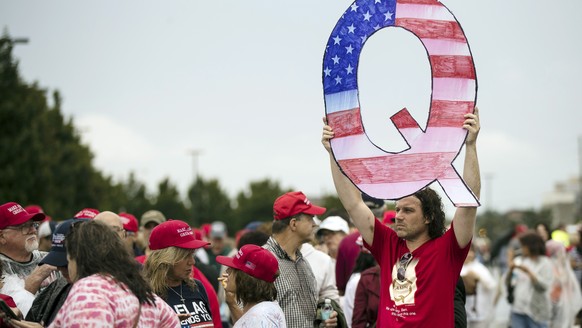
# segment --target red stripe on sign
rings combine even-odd
[[[363,127],[361,122],[360,109],[358,108],[348,110],[340,111],[328,114],[327,118],[329,127],[330,126],[333,128],[335,137],[343,137],[352,135],[363,134],[364,132]]]
[[[444,6],[439,1],[435,0],[397,0],[397,3],[400,4],[418,4],[435,5]]]
[[[431,109],[427,126],[434,127],[454,127],[461,128],[465,119],[464,114],[473,112],[474,106],[474,102],[462,101],[433,100],[431,104]]]
[[[433,77],[442,78],[462,78],[475,79],[475,72],[471,56],[444,56],[432,55],[429,56],[432,68]]]
[[[413,117],[410,115],[409,111],[405,108],[404,108],[391,117],[391,119],[394,124],[398,129],[411,128],[420,128],[420,127]]]
[[[396,18],[395,26],[399,26],[409,30],[419,38],[440,39],[446,39],[466,42],[462,29],[456,21],[443,21],[420,19],[405,18],[401,19]]]
[[[338,161],[341,167],[356,185],[363,184],[396,183],[400,182],[430,180],[441,178],[459,178],[454,174],[454,170],[449,169],[456,153],[454,152],[440,152],[437,153],[398,154],[372,158],[363,158],[344,160]]]

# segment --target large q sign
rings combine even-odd
[[[327,44],[323,66],[323,79],[326,111],[328,124],[334,129],[335,136],[331,141],[332,153],[345,175],[362,191],[374,197],[385,199],[397,199],[412,194],[437,180],[455,206],[479,206],[478,200],[464,182],[452,164],[463,146],[467,133],[462,127],[464,119],[463,114],[473,112],[476,98],[477,86],[475,70],[470,50],[464,33],[455,17],[443,4],[435,0],[356,0],[346,11],[335,27]],[[391,120],[410,147],[401,152],[396,153],[384,151],[369,140],[362,122],[357,79],[358,63],[362,48],[368,38],[377,31],[387,27],[400,27],[410,32],[421,40],[428,53],[432,72],[432,95],[427,124],[424,131],[405,108],[393,115]]]

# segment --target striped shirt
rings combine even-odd
[[[296,251],[296,260],[293,261],[272,236],[266,243],[263,247],[273,253],[277,258],[279,264],[280,276],[276,279],[275,284],[277,291],[277,300],[285,315],[286,322],[288,327],[301,328],[312,328],[316,315],[317,299],[316,282],[315,277],[310,266],[304,258],[299,250]]]

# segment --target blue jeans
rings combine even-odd
[[[511,315],[510,320],[511,328],[548,328],[548,325],[544,323],[540,323],[533,320],[533,319],[526,315],[512,312]]]

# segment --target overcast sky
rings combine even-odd
[[[283,187],[301,190],[312,197],[334,192],[327,155],[320,143],[321,119],[325,112],[321,79],[323,52],[334,25],[352,2],[339,0],[249,1],[26,1],[0,0],[0,25],[14,37],[29,37],[29,45],[17,45],[13,51],[25,80],[62,93],[64,114],[72,119],[95,155],[95,166],[120,180],[133,171],[153,192],[158,182],[167,176],[184,192],[194,177],[192,150],[198,150],[198,172],[206,178],[217,178],[232,197],[251,181],[267,178],[278,180]],[[443,3],[455,14],[465,32],[473,54],[479,86],[477,103],[481,111],[482,127],[478,147],[483,177],[482,204],[501,211],[516,208],[538,208],[545,194],[553,190],[555,183],[578,175],[578,136],[582,134],[582,117],[577,98],[582,92],[582,19],[582,0],[550,2],[534,0],[490,1],[452,0]],[[430,97],[430,68],[425,51],[417,37],[401,29],[387,28],[370,37],[363,48],[358,75],[363,119],[370,138],[388,151],[401,151],[405,144],[388,118],[405,106],[419,122],[426,122]],[[462,171],[462,160],[454,163]]]

